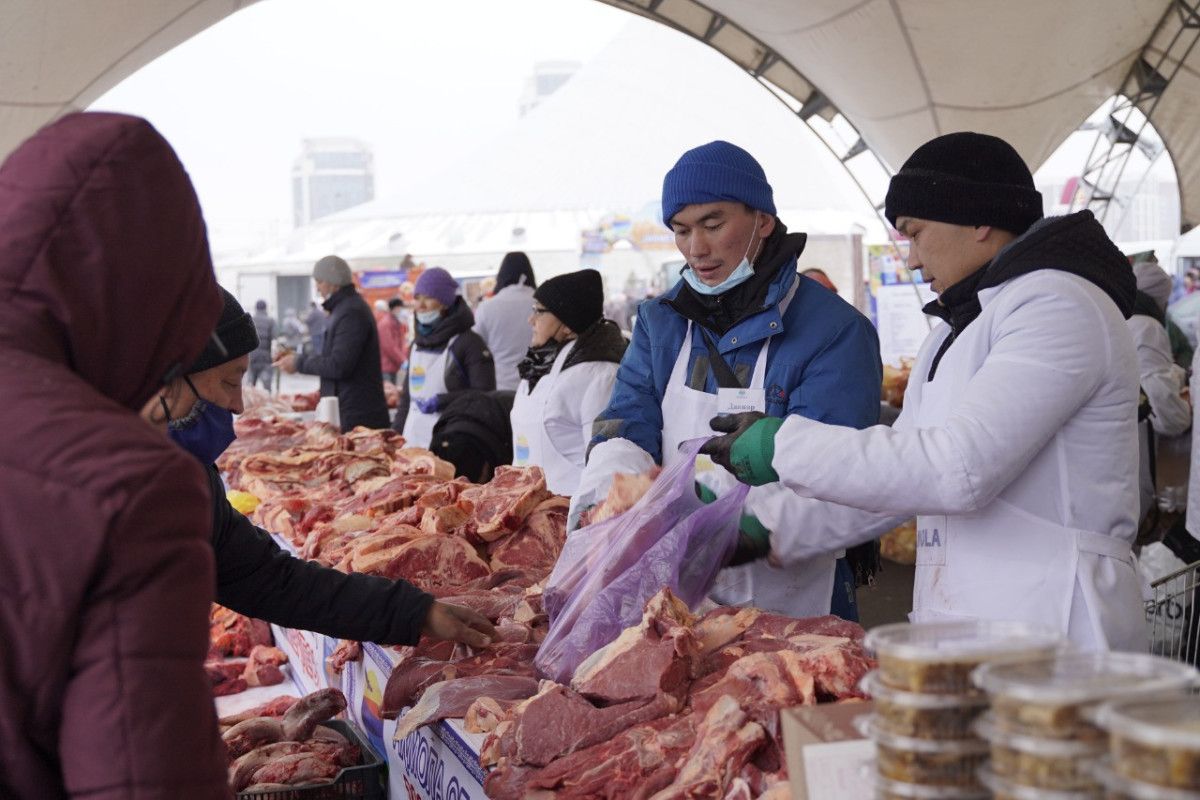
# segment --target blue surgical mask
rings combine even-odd
[[[427,311],[418,311],[414,313],[418,322],[424,325],[431,326],[437,322],[441,316],[441,310],[429,310]]]
[[[713,296],[721,294],[747,281],[755,274],[748,256],[754,242],[753,233],[742,260],[729,276],[720,283],[714,286],[710,286],[702,282],[690,266],[685,266],[682,272],[682,277],[695,292],[702,295]],[[755,213],[755,227],[757,227],[758,213]]]
[[[214,463],[236,438],[233,423],[233,414],[226,409],[198,398],[190,413],[180,420],[174,420],[169,423],[168,431],[169,437],[205,465]]]

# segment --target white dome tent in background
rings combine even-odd
[[[718,53],[682,35],[647,21],[631,20],[619,36],[554,92],[482,147],[450,162],[431,180],[405,187],[399,196],[380,198],[299,228],[278,245],[246,256],[222,260],[218,267],[228,286],[245,274],[303,274],[315,259],[335,249],[358,269],[386,269],[395,267],[399,234],[405,250],[430,265],[439,264],[459,274],[494,272],[503,253],[518,248],[529,253],[541,277],[580,268],[581,236],[612,214],[644,219],[657,208],[663,175],[684,150],[719,137],[742,145],[759,159],[774,187],[777,207],[790,229],[847,236],[867,230],[869,239],[882,239],[885,235],[871,208],[836,160],[788,109]],[[667,249],[644,252],[622,248],[588,262],[604,270],[612,291],[635,270],[645,279],[666,260],[678,260],[677,252]],[[845,268],[821,263],[838,272]]]

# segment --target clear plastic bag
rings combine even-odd
[[[540,675],[568,684],[579,663],[640,621],[645,603],[665,586],[692,608],[704,598],[721,568],[725,565],[737,544],[738,521],[749,486],[740,485],[708,505],[702,504],[695,492],[695,456],[706,438],[687,441],[679,448],[685,457],[662,472],[646,494],[630,509],[620,516],[571,532],[546,586],[543,599],[550,618],[550,629],[534,661]]]

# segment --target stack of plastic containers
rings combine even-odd
[[[987,697],[970,683],[971,672],[982,663],[1019,658],[1047,657],[1061,648],[1062,639],[1051,630],[1019,623],[976,621],[966,622],[888,625],[869,631],[863,643],[878,661],[878,670],[865,676],[862,688],[874,698],[876,712],[862,720],[862,730],[876,745],[876,783],[878,796],[887,800],[969,800],[989,797],[989,791],[978,782],[977,770],[988,756],[989,744],[973,734],[972,723],[987,706]]]
[[[1096,763],[1108,747],[1108,735],[1089,720],[1098,704],[1113,698],[1173,692],[1177,702],[1196,677],[1192,668],[1150,655],[1122,653],[1065,653],[1046,658],[981,666],[975,673],[972,681],[989,695],[991,709],[974,723],[975,732],[990,745],[990,763],[980,769],[980,780],[1001,800],[1091,800],[1105,796],[1094,771]]]
[[[1094,770],[1096,777],[1105,787],[1111,800],[1200,800],[1200,696],[1121,699],[1102,706],[1096,716],[1097,724],[1109,734],[1109,758],[1100,762]]]

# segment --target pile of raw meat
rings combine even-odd
[[[537,587],[521,590],[519,578],[487,591],[480,587],[455,600],[487,613],[501,630],[500,641],[479,652],[427,640],[405,651],[386,684],[382,713],[391,718],[412,706],[400,719],[396,738],[444,718],[463,718],[468,731],[489,734],[481,751],[481,765],[492,769],[485,784],[488,797],[517,799],[542,791],[560,798],[788,797],[779,711],[790,706],[862,697],[857,682],[873,665],[861,648],[862,628],[833,616],[797,620],[750,609],[719,608],[697,618],[665,588],[646,605],[643,620],[580,666],[569,686],[537,679],[531,662],[545,629]]]
[[[287,538],[302,557],[342,570],[409,580],[427,590],[460,586],[502,569],[517,568],[536,573],[549,573],[565,541],[566,499],[549,494],[540,468],[499,467],[492,481],[481,486],[453,477],[453,466],[424,449],[404,447],[403,437],[393,431],[358,428],[342,436],[325,426],[284,421],[238,420],[239,438],[219,461],[229,487],[251,493],[262,501],[252,515],[258,526]]]
[[[326,783],[335,779],[344,768],[363,764],[363,755],[359,747],[338,731],[324,724],[346,708],[346,699],[338,689],[321,689],[302,698],[280,697],[249,711],[220,720],[221,733],[229,758],[229,784],[234,791],[262,791],[295,788]]]
[[[286,679],[280,667],[289,660],[282,651],[272,646],[272,636],[268,623],[246,617],[214,603],[210,611],[210,646],[205,665],[206,672],[210,680],[214,697],[235,694],[252,687],[278,685]]]

